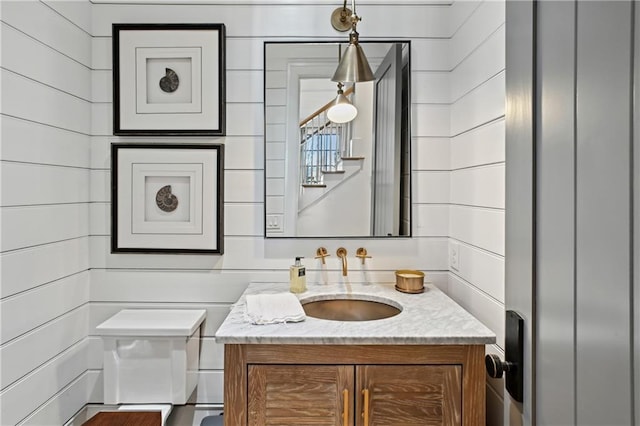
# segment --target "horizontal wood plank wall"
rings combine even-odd
[[[330,239],[264,240],[264,146],[263,42],[268,41],[323,39],[347,39],[347,34],[333,31],[328,20],[336,4],[289,4],[283,3],[237,5],[221,2],[214,4],[110,4],[94,2],[92,6],[92,116],[90,240],[91,266],[89,338],[90,368],[90,402],[102,402],[102,343],[93,330],[99,322],[124,307],[182,307],[205,308],[208,313],[203,332],[199,388],[192,402],[222,404],[222,349],[212,336],[230,308],[250,281],[288,281],[288,268],[295,256],[305,256],[309,282],[343,281],[336,255],[327,259],[326,270],[313,257],[317,248],[324,245],[332,254],[342,244],[349,252],[349,281],[393,282],[393,270],[406,267],[425,270],[429,281],[446,290],[449,277],[447,255],[449,233],[450,115],[449,78],[451,67],[449,48],[454,28],[458,28],[479,5],[475,2],[456,5],[375,3],[358,6],[364,21],[358,26],[362,39],[411,39],[413,176],[413,239],[334,240]],[[111,24],[127,22],[218,22],[227,25],[227,136],[216,138],[156,138],[112,136]],[[225,254],[221,256],[110,254],[110,168],[109,147],[112,142],[147,142],[159,140],[180,143],[196,142],[225,143]],[[363,245],[372,256],[363,267],[353,255]]]
[[[87,400],[89,301],[89,242],[91,118],[91,60],[90,5],[89,0],[69,2],[6,1],[1,6],[0,30],[2,41],[2,111],[0,118],[2,145],[1,155],[2,195],[0,206],[2,230],[0,259],[1,265],[0,310],[0,425],[62,424],[83,407]]]
[[[12,41],[2,63],[3,95],[2,131],[3,145],[3,181],[21,180],[25,188],[3,187],[2,288],[3,325],[7,313],[45,305],[47,291],[73,288],[74,298],[62,298],[37,317],[8,327],[0,350],[8,363],[3,362],[2,396],[17,403],[2,411],[3,422],[62,423],[86,402],[101,402],[102,343],[93,330],[98,323],[124,307],[204,307],[210,315],[204,327],[200,386],[194,403],[222,403],[222,352],[213,335],[229,308],[250,281],[284,281],[293,255],[311,256],[320,244],[334,250],[335,240],[263,240],[263,41],[279,40],[341,37],[326,22],[335,5],[306,4],[300,5],[166,4],[156,5],[32,1],[2,3],[2,38]],[[500,310],[502,246],[499,235],[488,238],[476,229],[456,223],[493,223],[497,229],[502,219],[499,193],[466,191],[470,180],[500,187],[501,120],[496,92],[503,83],[503,71],[490,59],[488,70],[476,71],[501,47],[500,11],[484,2],[460,2],[449,5],[394,4],[391,12],[403,26],[388,26],[389,4],[376,2],[359,11],[368,20],[360,26],[362,37],[412,39],[413,232],[414,239],[384,240],[350,240],[344,243],[351,253],[364,244],[373,256],[364,267],[350,262],[350,281],[393,281],[393,269],[409,267],[427,270],[429,280],[450,293],[501,335],[495,312]],[[227,26],[227,135],[223,138],[160,138],[168,142],[218,142],[226,145],[226,254],[222,256],[110,255],[109,145],[113,142],[149,142],[149,138],[118,138],[111,136],[111,24],[117,22],[224,22]],[[455,278],[449,271],[447,249],[450,237],[458,238],[469,266]],[[335,258],[324,271],[317,262],[307,261],[310,281],[342,280]],[[62,371],[68,380],[52,389],[32,387],[52,371]],[[21,99],[25,92],[44,101],[37,103],[6,102]],[[296,17],[289,26],[275,25],[285,16]],[[66,359],[85,358],[68,371]],[[25,389],[35,389],[36,398],[22,399]],[[23,357],[41,345],[46,349]]]
[[[451,115],[450,178],[450,203],[449,230],[450,242],[458,247],[458,269],[450,268],[448,294],[497,334],[497,344],[487,347],[487,352],[503,355],[504,341],[504,260],[505,174],[505,130],[504,125],[505,103],[505,1],[482,1],[462,23],[452,37],[450,88]],[[503,425],[503,380],[489,379],[487,393],[487,425]]]

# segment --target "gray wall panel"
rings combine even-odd
[[[536,387],[537,419],[539,425],[551,426],[575,424],[575,418],[574,331],[574,291],[575,287],[574,266],[574,199],[575,167],[574,163],[575,49],[575,1],[543,2],[538,3],[537,54],[538,88],[537,133],[537,230],[537,328]]]
[[[505,425],[511,426],[535,424],[534,397],[533,341],[535,321],[533,306],[534,216],[534,101],[534,6],[532,1],[508,1],[506,5],[506,73],[506,203],[505,226],[506,231],[505,252],[505,308],[518,312],[525,319],[524,376],[524,404],[514,403],[505,390]]]
[[[635,6],[634,37],[635,42],[634,63],[634,93],[635,91],[634,104],[633,165],[633,186],[631,191],[633,199],[634,205],[633,227],[634,233],[634,242],[632,250],[632,259],[634,259],[633,271],[634,283],[634,301],[633,305],[634,323],[634,369],[635,381],[634,386],[635,408],[634,412],[636,422],[640,416],[640,132],[637,127],[637,123],[640,123],[640,112],[637,106],[640,105],[640,90],[638,90],[640,85],[640,33],[637,22],[640,22],[640,7]]]
[[[630,174],[631,60],[632,8],[630,2],[579,2],[577,12],[577,154],[576,230],[577,256],[576,270],[577,288],[576,309],[577,425],[632,425],[631,408],[630,287]]]

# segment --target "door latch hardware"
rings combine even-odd
[[[493,378],[500,378],[504,375],[505,377],[506,387],[512,398],[518,402],[523,402],[523,361],[524,355],[523,351],[524,337],[524,319],[514,311],[506,311],[505,357],[505,361],[500,360],[499,356],[494,354],[487,354],[485,357],[485,365],[488,375]]]

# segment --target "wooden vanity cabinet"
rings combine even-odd
[[[252,344],[244,345],[226,344],[225,349],[225,425],[354,425],[358,426],[407,425],[447,425],[478,426],[485,424],[485,398],[484,345],[282,345]]]

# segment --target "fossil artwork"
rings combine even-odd
[[[177,73],[173,70],[169,68],[166,68],[165,71],[166,72],[165,76],[160,79],[159,83],[161,90],[167,93],[172,93],[176,91],[179,86],[179,79]]]
[[[166,185],[159,190],[156,195],[156,204],[162,211],[167,212],[173,212],[177,208],[178,204],[178,198],[171,193],[171,185]]]

